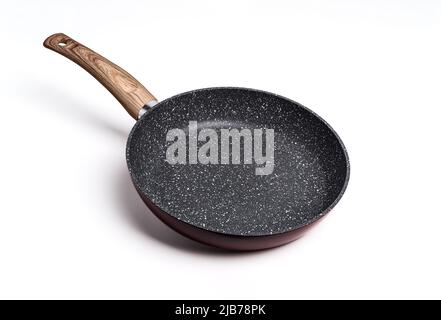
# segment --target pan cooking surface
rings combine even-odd
[[[340,140],[329,126],[310,111],[288,99],[261,91],[236,88],[213,88],[188,92],[163,101],[150,110],[137,122],[130,135],[127,146],[127,163],[136,188],[161,209],[176,218],[197,227],[226,234],[255,236],[277,234],[293,230],[312,222],[331,209],[340,198],[346,186],[349,171],[347,154]],[[198,129],[211,128],[220,134],[220,129],[274,129],[274,168],[272,173],[267,175],[256,175],[256,168],[263,165],[249,164],[193,164],[171,164],[166,161],[166,151],[172,142],[165,140],[168,130],[176,128],[184,130],[188,135],[189,121],[197,121]]]

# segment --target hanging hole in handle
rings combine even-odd
[[[66,41],[62,41],[64,40],[61,41],[57,44],[62,47],[63,47],[67,45]]]

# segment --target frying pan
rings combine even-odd
[[[194,240],[217,247],[235,250],[258,250],[279,246],[297,239],[318,222],[338,203],[346,188],[349,177],[349,161],[345,147],[335,131],[320,117],[300,104],[278,95],[254,89],[227,87],[201,89],[183,93],[159,102],[148,90],[128,73],[105,58],[63,34],[54,34],[45,40],[44,46],[68,58],[86,70],[110,91],[132,117],[137,121],[129,136],[126,150],[127,164],[134,186],[145,203],[158,218],[178,232]],[[169,140],[167,134],[176,129],[186,134],[183,141],[190,146],[191,132],[201,133],[206,128],[222,137],[222,130],[247,130],[260,133],[260,146],[272,141],[273,156],[266,165],[271,164],[271,173],[257,174],[257,167],[264,165],[255,161],[245,161],[245,136],[239,136],[240,157],[233,161],[233,140],[227,140],[226,161],[218,161],[220,156],[207,163],[191,160],[191,147],[186,147],[184,156],[179,163],[167,160],[167,149],[180,139]],[[192,146],[198,148],[209,139],[206,137]],[[252,136],[254,146],[259,145],[257,138]],[[209,150],[209,156],[222,141]],[[267,148],[267,157],[272,150]],[[254,147],[253,155],[258,155]]]

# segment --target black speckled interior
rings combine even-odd
[[[331,209],[341,197],[347,184],[349,172],[349,162],[344,146],[336,134],[323,120],[306,108],[288,99],[262,91],[237,88],[212,88],[188,92],[163,101],[150,110],[137,122],[130,135],[127,146],[127,160],[130,173],[137,188],[165,212],[178,219],[200,228],[231,235],[254,236],[277,234],[293,230],[310,223]],[[274,173],[264,176],[255,175],[256,165],[227,165],[213,164],[171,165],[165,161],[167,147],[172,143],[166,141],[167,131],[174,128],[187,129],[189,121],[195,121],[207,128],[243,128],[254,129],[269,128],[275,130]]]

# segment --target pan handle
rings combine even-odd
[[[157,102],[156,98],[140,83],[131,75],[121,68],[95,52],[62,33],[57,33],[49,37],[45,40],[43,45],[47,48],[52,50],[62,55],[76,63],[98,80],[122,105],[131,116],[136,120],[142,115],[142,110],[145,105],[152,106]]]

